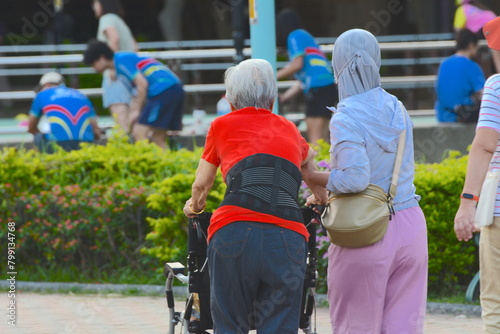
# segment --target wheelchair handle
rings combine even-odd
[[[200,223],[198,217],[194,217],[196,218],[192,218],[192,222],[196,230],[198,242],[199,241],[203,240],[203,235]]]

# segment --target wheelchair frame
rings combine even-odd
[[[213,324],[210,312],[210,293],[207,263],[207,246],[206,239],[211,213],[204,213],[195,218],[189,220],[188,243],[187,274],[185,266],[178,262],[169,262],[164,265],[164,274],[166,278],[165,288],[169,317],[169,328],[167,334],[174,334],[177,325],[181,324],[181,334],[205,334],[209,330],[213,329]],[[315,220],[319,223],[320,216],[310,208],[303,208],[302,212],[305,224],[310,235],[308,246],[307,262],[303,290],[299,328],[306,334],[316,334],[316,294],[317,264],[316,227]],[[180,312],[176,312],[174,302],[173,283],[176,278],[188,286],[189,296],[186,301],[185,309]]]

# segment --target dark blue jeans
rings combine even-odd
[[[253,326],[259,334],[294,334],[298,332],[303,283],[305,273],[307,245],[304,236],[290,230],[266,223],[244,222],[234,222],[218,230],[210,241],[208,248],[208,259],[210,278],[212,315],[214,322],[214,330],[216,334],[236,334],[247,333]]]

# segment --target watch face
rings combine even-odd
[[[462,195],[463,197],[469,199],[473,199],[473,195],[465,193]]]

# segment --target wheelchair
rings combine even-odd
[[[165,290],[169,315],[169,325],[168,334],[174,334],[176,326],[180,324],[180,334],[208,334],[207,330],[213,329],[213,323],[210,310],[210,290],[207,257],[207,231],[210,220],[211,213],[202,213],[197,218],[189,219],[187,268],[179,262],[169,262],[164,265],[164,274],[166,278]],[[320,219],[319,215],[310,208],[302,208],[302,213],[309,235],[307,261],[301,306],[301,311],[299,328],[305,334],[316,334],[316,295],[315,291],[317,275],[317,263],[316,230]],[[179,312],[175,310],[173,287],[173,283],[176,278],[187,285],[187,298],[184,310]]]

